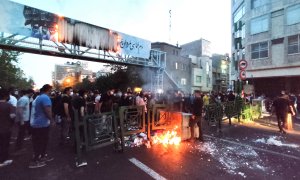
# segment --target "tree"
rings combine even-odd
[[[139,73],[140,72],[138,67],[129,66],[111,65],[107,65],[108,68],[110,68],[111,72],[105,76],[101,76],[97,78],[95,82],[91,82],[87,79],[85,79],[80,83],[76,85],[76,89],[96,90],[95,89],[102,91],[100,92],[105,92],[110,89],[120,89],[121,91],[125,91],[129,87],[141,87],[144,83]]]
[[[96,89],[95,87],[95,83],[91,82],[88,78],[89,77],[87,77],[83,79],[81,83],[76,84],[75,87],[77,89],[94,90]]]
[[[18,57],[22,54],[19,52],[0,49],[0,70],[1,68],[0,75],[0,86],[5,87],[3,88],[16,87],[22,89],[32,88],[34,84],[34,82],[31,77],[28,79],[24,77],[24,72],[17,66],[18,62]]]

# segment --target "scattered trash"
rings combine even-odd
[[[238,173],[238,174],[245,178],[246,178],[246,177],[245,173],[239,172]]]
[[[151,148],[151,144],[150,141],[148,141],[147,135],[144,133],[137,133],[139,134],[134,134],[130,136],[125,136],[124,139],[126,148],[127,147],[139,147],[145,144],[145,145],[147,148]]]
[[[263,138],[255,140],[254,142],[268,144],[268,145],[283,146],[295,148],[297,148],[300,146],[296,144],[290,144],[282,143],[279,139],[279,137],[274,136],[270,136],[272,137],[268,137],[270,138],[268,139]]]
[[[236,175],[240,175],[244,178],[246,178],[247,177],[245,173],[238,171],[242,168],[249,168],[254,170],[258,169],[257,170],[265,171],[268,169],[261,164],[262,162],[254,149],[250,147],[241,146],[237,145],[231,145],[227,144],[227,145],[219,141],[210,140],[210,141],[205,142],[202,144],[197,145],[196,148],[200,151],[205,152],[211,155],[211,157],[217,161],[222,165],[220,168],[226,171],[231,174]],[[208,159],[209,162],[212,159]]]

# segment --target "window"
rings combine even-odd
[[[262,16],[257,18],[252,19],[251,21],[251,25],[250,29],[251,35],[259,33],[268,31],[269,29],[269,16],[267,15]]]
[[[211,77],[207,76],[207,81],[206,86],[209,87],[210,82],[210,78]]]
[[[296,35],[288,37],[288,54],[300,53],[300,48],[299,50],[300,44],[299,35]]]
[[[269,3],[269,0],[251,0],[251,9],[254,9],[260,7]]]
[[[300,4],[298,4],[293,6],[292,6],[288,8],[287,9],[287,16],[286,14],[287,21],[287,25],[291,25],[293,24],[300,23],[300,15],[299,17],[300,11]]]
[[[178,69],[178,64],[179,63],[175,62],[175,69]]]
[[[206,74],[209,74],[210,68],[208,60],[206,63]]]
[[[238,22],[244,15],[245,13],[245,7],[243,4],[234,14],[233,21],[234,19],[234,23]]]
[[[195,78],[196,82],[197,83],[201,83],[202,79],[202,77],[200,76],[196,76],[196,80]]]
[[[181,66],[181,70],[184,70],[185,64],[182,63]]]
[[[251,59],[257,59],[264,58],[268,57],[268,42],[263,42],[259,43],[253,44],[251,46]]]
[[[181,78],[181,85],[186,85],[186,79],[185,78]]]

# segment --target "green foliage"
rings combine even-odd
[[[87,76],[86,78],[82,80],[82,82],[75,85],[75,89],[79,89],[77,90],[82,89],[89,90],[93,90],[97,89],[95,87],[95,83],[90,82]]]
[[[1,68],[0,75],[0,86],[5,87],[3,88],[15,87],[19,89],[23,89],[32,88],[34,83],[34,81],[30,78],[28,79],[24,77],[24,72],[17,66],[18,62],[18,58],[21,53],[19,52],[0,49],[0,70]]]
[[[134,67],[127,67],[115,65],[109,65],[107,66],[111,66],[111,73],[110,73],[105,76],[101,76],[97,78],[95,82],[91,82],[87,79],[84,79],[81,83],[77,84],[75,88],[79,89],[94,90],[96,89],[101,91],[104,92],[110,89],[121,89],[119,90],[124,91],[129,87],[140,87],[142,86],[144,82],[141,78],[139,74],[140,68]]]
[[[253,120],[258,119],[261,117],[261,105],[259,104],[252,105],[250,104],[246,104],[243,109],[242,116],[243,114],[243,119],[247,121],[249,120]]]

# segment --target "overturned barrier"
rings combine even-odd
[[[189,139],[191,135],[190,132],[189,122],[192,114],[174,111],[170,111],[170,109],[167,105],[163,104],[155,104],[148,112],[148,125],[147,130],[148,134],[147,134],[149,139],[151,135],[150,133],[157,130],[174,130],[181,138],[181,140],[185,140]],[[195,126],[196,131],[194,132],[198,132],[198,126]],[[199,137],[199,134],[196,134],[195,137]]]

